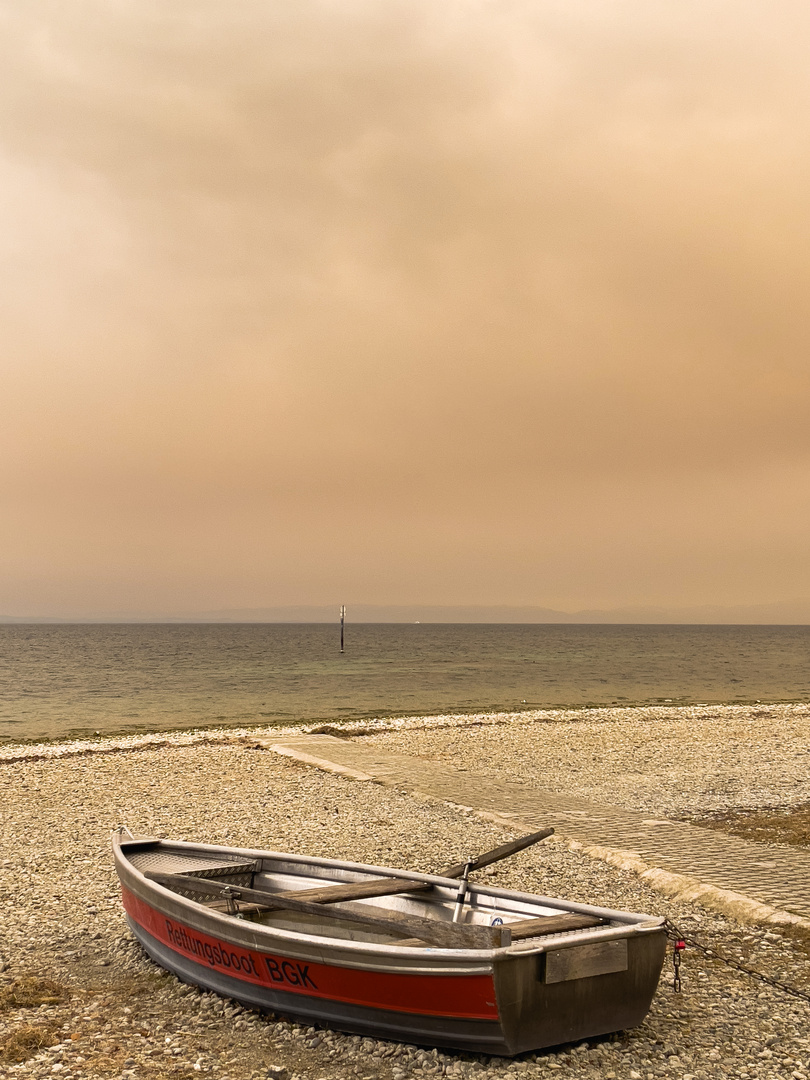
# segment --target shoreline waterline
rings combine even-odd
[[[654,723],[686,720],[720,722],[750,715],[755,708],[755,716],[771,719],[781,714],[810,716],[810,703],[802,701],[734,703],[642,704],[614,706],[584,706],[548,709],[439,713],[419,716],[397,715],[347,720],[334,719],[305,721],[289,724],[210,725],[154,730],[127,734],[115,733],[38,740],[0,741],[0,764],[18,761],[143,751],[165,746],[177,748],[243,742],[253,739],[278,740],[304,734],[332,734],[345,737],[384,735],[399,732],[456,728],[594,723],[605,724],[629,721]]]

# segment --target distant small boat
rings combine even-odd
[[[321,858],[140,837],[119,829],[113,836],[113,852],[128,923],[150,957],[184,981],[307,1024],[316,1023],[372,1037],[507,1056],[638,1026],[646,1015],[659,980],[666,948],[665,919],[604,909],[470,883],[468,872],[504,857],[552,833],[535,833],[435,876]]]

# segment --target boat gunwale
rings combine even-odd
[[[148,903],[149,894],[165,899],[227,931],[225,937],[232,938],[234,929],[250,927],[257,948],[277,948],[282,944],[322,947],[333,953],[330,962],[348,966],[367,967],[358,954],[363,953],[386,959],[442,961],[441,972],[450,973],[446,962],[455,961],[478,968],[505,960],[580,946],[584,944],[620,939],[663,930],[665,919],[661,917],[597,907],[470,882],[470,890],[480,895],[551,908],[557,912],[591,915],[619,922],[619,926],[602,926],[559,932],[536,939],[519,940],[507,946],[487,949],[461,949],[431,946],[406,946],[324,936],[239,920],[184,896],[149,878],[126,857],[127,838],[118,829],[112,836],[114,856],[141,885],[141,900]],[[288,861],[319,869],[335,869],[375,877],[390,877],[452,889],[459,888],[455,879],[405,870],[283,852],[208,844],[154,837],[133,837],[129,844],[154,840],[165,848],[210,855],[238,856],[244,859]],[[413,970],[410,964],[402,970]]]

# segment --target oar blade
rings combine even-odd
[[[554,828],[547,828],[506,843],[469,861],[471,869],[480,869],[509,857],[541,841],[554,834]],[[453,878],[461,877],[467,864],[462,862],[449,868],[442,872],[441,876]]]

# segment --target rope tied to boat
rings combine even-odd
[[[696,949],[708,958],[716,960],[750,977],[802,1000],[810,1002],[810,993],[785,983],[737,961],[683,933],[668,917],[664,923],[667,936],[673,945],[673,991],[677,993],[681,991],[681,980],[680,971],[682,955],[688,945]]]

